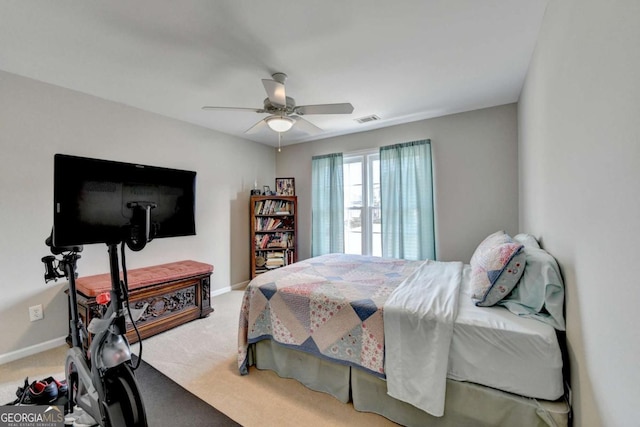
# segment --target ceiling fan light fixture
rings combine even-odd
[[[283,116],[273,116],[266,119],[267,125],[274,131],[280,133],[289,131],[294,124],[295,120],[289,117]]]

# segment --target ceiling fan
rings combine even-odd
[[[322,132],[320,128],[300,116],[318,114],[352,114],[354,107],[349,103],[323,104],[296,106],[294,99],[285,94],[285,82],[288,76],[283,73],[273,73],[271,79],[261,79],[268,97],[264,99],[262,108],[223,107],[209,106],[203,106],[202,110],[214,110],[240,111],[271,114],[244,132],[250,134],[257,133],[267,127],[278,133],[286,132],[294,126],[299,130],[312,135]]]

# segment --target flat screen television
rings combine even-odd
[[[195,235],[195,198],[196,172],[59,154],[54,155],[54,208],[53,245],[59,247],[99,243],[114,244],[125,242],[134,250],[141,250],[149,240],[159,238]]]

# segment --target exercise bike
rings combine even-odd
[[[128,290],[126,282],[126,268],[124,256],[124,243],[121,243],[124,280],[120,280],[120,272],[118,254],[118,243],[107,244],[110,262],[111,286],[110,292],[99,295],[96,299],[103,308],[101,318],[94,318],[86,328],[77,310],[76,277],[77,262],[83,249],[81,245],[76,246],[56,247],[51,236],[45,240],[54,255],[63,255],[60,260],[51,255],[41,258],[45,265],[45,282],[64,277],[69,281],[71,347],[66,355],[65,370],[68,386],[68,412],[73,413],[74,406],[79,406],[102,427],[148,427],[144,403],[133,370],[130,346],[125,335],[127,317],[133,318],[128,302]],[[87,353],[83,347],[84,338],[88,337],[88,333],[94,334]]]

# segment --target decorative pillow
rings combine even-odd
[[[471,265],[477,264],[478,257],[487,250],[500,244],[507,242],[511,240],[507,234],[502,230],[501,230],[487,236],[478,246],[475,251],[470,261]]]
[[[538,241],[533,235],[524,233],[520,233],[513,237],[513,240],[524,245],[526,247],[540,249],[540,246]]]
[[[471,278],[472,297],[476,302],[476,306],[490,306],[494,305],[505,297],[514,289],[523,273],[525,266],[525,257],[522,244],[514,242],[509,235],[503,232],[497,232],[487,237],[476,249],[471,260],[472,273]]]

